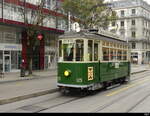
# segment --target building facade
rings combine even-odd
[[[131,59],[132,63],[139,64],[145,64],[150,62],[150,5],[144,1],[142,0],[120,0],[116,1],[111,1],[113,10],[116,11],[118,18],[116,21],[112,21],[112,22],[109,27],[109,31],[116,33],[129,42],[130,47],[131,51]]]
[[[40,1],[41,0],[0,0],[0,69],[4,72],[10,72],[19,71],[21,65],[23,61],[25,66],[26,66],[27,58],[27,53],[26,55],[27,47],[27,38],[26,34],[24,30],[26,26],[25,21],[22,14],[22,9],[26,9],[28,13],[27,14],[30,19],[31,15],[31,11],[35,10],[36,12],[36,9]],[[62,11],[57,8],[58,7],[60,7],[63,0],[45,0],[45,4],[43,10],[44,14],[45,13],[46,17],[43,21],[43,24],[41,28],[44,39],[40,41],[40,43],[35,47],[35,51],[33,55],[33,69],[48,69],[55,68],[57,63],[57,38],[61,33],[62,35],[66,29],[67,31],[67,22],[64,18],[65,16]]]

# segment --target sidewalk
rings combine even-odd
[[[20,77],[20,73],[7,73],[4,78],[0,78],[0,105],[1,105],[14,102],[19,101],[26,99],[43,95],[47,95],[45,94],[56,92],[58,89],[56,84],[56,80],[57,74],[56,69],[52,69],[54,70],[37,71],[33,72],[33,76],[31,77]]]
[[[20,77],[20,73],[11,73],[5,74],[5,76],[4,78],[0,78],[0,105],[1,105],[18,101],[30,98],[39,96],[49,94],[47,93],[52,93],[58,91],[57,84],[56,86],[57,80],[57,70],[55,69],[51,70],[41,71],[37,71],[33,72],[34,76],[30,77]],[[145,71],[150,69],[150,66],[148,65],[132,65],[131,68],[131,73],[133,74]]]
[[[6,83],[19,81],[30,80],[38,79],[42,78],[46,78],[53,77],[57,75],[56,69],[51,69],[49,70],[39,71],[35,71],[33,72],[33,76],[28,77],[26,76],[24,77],[20,77],[20,72],[14,72],[6,73],[4,74],[4,78],[0,78],[0,84]]]
[[[131,74],[133,74],[143,72],[149,70],[150,70],[150,65],[131,65]]]

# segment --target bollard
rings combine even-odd
[[[21,69],[20,74],[21,77],[25,77],[25,69],[22,65]]]

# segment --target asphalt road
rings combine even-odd
[[[145,72],[131,76],[131,82],[111,89],[98,91],[94,95],[82,96],[76,94],[65,96],[58,92],[55,92],[55,93],[42,96],[21,101],[13,103],[0,106],[0,112],[37,112],[41,113],[62,112],[90,112],[94,113],[98,112],[108,113],[119,112],[123,113],[134,112],[138,113],[139,112],[150,112],[150,101],[149,103],[150,97],[150,72]]]

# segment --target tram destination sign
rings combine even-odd
[[[90,81],[94,80],[93,67],[88,67],[88,81]]]
[[[68,40],[63,40],[63,44],[72,44],[76,42],[74,40],[70,40],[66,39]]]

